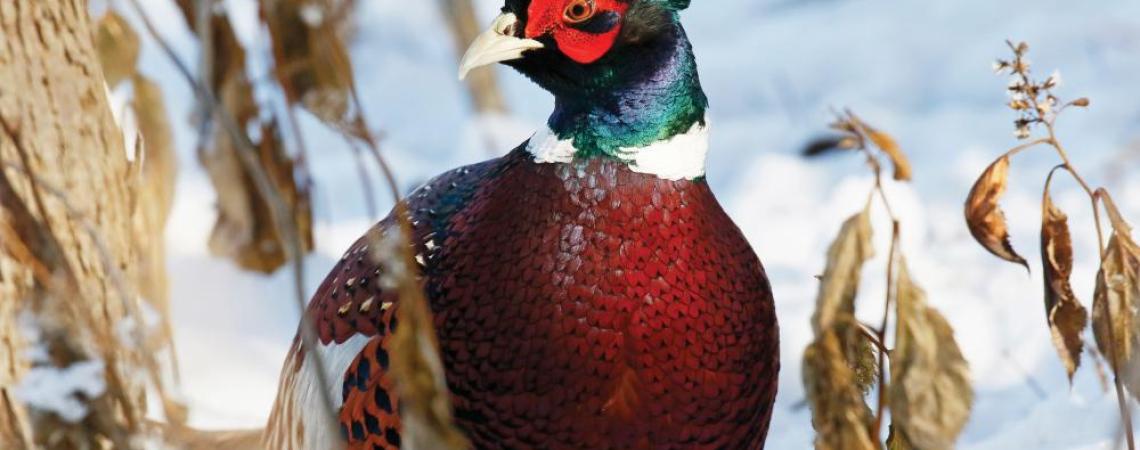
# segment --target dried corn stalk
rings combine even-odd
[[[0,361],[0,448],[132,448],[132,441],[147,432],[141,424],[146,411],[143,390],[149,368],[144,348],[123,340],[119,332],[123,324],[138,324],[143,314],[137,288],[144,274],[137,264],[143,252],[135,221],[140,188],[138,162],[129,162],[121,131],[111,113],[96,49],[97,31],[86,11],[86,2],[64,0],[23,1],[20,8],[0,8],[0,61],[0,84],[8,94],[0,96],[0,222],[0,352],[15,357]],[[84,382],[73,391],[54,391],[75,402],[61,408],[24,390],[71,370],[82,371]],[[120,54],[124,62],[133,60],[131,45]],[[32,358],[16,358],[27,353],[29,344],[39,349]],[[21,39],[39,34],[44,39]],[[113,71],[111,77],[129,76]]]

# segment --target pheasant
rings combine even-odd
[[[477,37],[460,63],[460,77],[480,66],[503,62],[555,95],[555,107],[545,128],[503,157],[446,172],[410,194],[407,200],[420,278],[431,309],[457,424],[477,449],[762,449],[769,427],[779,371],[778,327],[770,286],[758,257],[717,201],[704,177],[708,145],[707,100],[701,87],[691,46],[678,17],[689,0],[508,0],[489,30]],[[366,236],[352,246],[318,289],[306,310],[320,337],[314,350],[296,338],[286,362],[265,442],[268,448],[320,448],[327,430],[338,430],[350,449],[397,449],[401,441],[399,403],[389,371],[389,347],[401,301],[383,282],[385,267],[374,258]],[[305,366],[304,351],[320,352],[333,386],[322,386]],[[319,389],[330,391],[338,413],[339,427],[323,427]],[[396,223],[390,215],[373,231],[380,232]]]

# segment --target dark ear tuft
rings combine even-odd
[[[666,2],[647,0],[635,2],[626,14],[619,41],[625,44],[638,44],[650,41],[674,27],[676,13],[670,9]]]
[[[689,7],[691,0],[665,0],[665,3],[671,8],[675,10],[683,10]]]

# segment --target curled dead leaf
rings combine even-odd
[[[855,374],[847,362],[843,342],[836,330],[829,329],[824,332],[805,350],[802,377],[812,414],[812,423],[817,433],[814,443],[816,450],[869,450],[879,448],[869,431],[873,415],[864,400],[863,393],[857,385]]]
[[[831,148],[849,149],[866,148],[868,140],[886,154],[891,161],[894,168],[893,178],[897,181],[910,181],[913,175],[910,161],[892,136],[871,126],[849,110],[840,115],[835,122],[830,125],[832,129],[842,132],[844,136],[829,147],[821,147],[826,142],[821,140],[808,147],[804,153],[808,156],[813,156]]]
[[[889,157],[894,168],[894,173],[893,178],[897,181],[910,181],[912,178],[912,170],[909,160],[896,141],[892,136],[871,126],[853,113],[849,111],[846,113],[850,126],[846,128],[853,129],[857,134],[864,136]]]
[[[897,311],[896,348],[890,353],[891,369],[891,382],[888,392],[893,421],[893,431],[900,434],[912,447],[931,450],[951,449],[968,420],[974,395],[969,380],[969,368],[954,337],[952,328],[941,314],[927,304],[925,294],[912,280],[904,260],[900,256],[897,280]]]
[[[908,159],[891,136],[883,132],[875,131],[868,137],[882,150],[886,153],[891,160],[895,169],[894,174],[894,179],[898,181],[910,181],[912,178],[912,170]]]
[[[872,142],[889,157],[894,168],[894,173],[893,178],[897,181],[910,181],[912,178],[912,169],[909,160],[899,146],[894,138],[888,134],[872,127],[868,125],[860,119],[856,119],[866,135],[868,139]]]
[[[1041,253],[1044,269],[1045,295],[1045,306],[1053,342],[1065,368],[1070,382],[1080,363],[1080,358],[1083,346],[1082,334],[1088,323],[1088,312],[1076,297],[1069,282],[1073,266],[1073,253],[1067,215],[1054,204],[1049,193],[1049,189],[1053,174],[1051,172],[1043,193],[1041,240]]]
[[[974,185],[965,204],[965,216],[969,230],[978,243],[999,258],[1028,267],[1027,261],[1015,252],[1010,243],[1007,223],[998,203],[1007,186],[1010,157],[1006,155],[997,160],[986,169]]]

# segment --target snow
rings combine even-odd
[[[104,376],[105,363],[98,359],[79,361],[62,368],[53,366],[46,345],[42,340],[41,325],[33,315],[25,312],[19,317],[18,324],[22,336],[27,342],[22,357],[34,366],[26,372],[15,387],[14,394],[17,399],[37,411],[54,413],[66,422],[77,423],[85,418],[89,414],[84,401],[104,394],[106,387]]]
[[[915,278],[953,326],[973,373],[978,402],[959,447],[972,450],[1031,448],[1048,450],[1113,448],[1119,424],[1114,393],[1102,389],[1086,356],[1071,388],[1051,344],[1043,313],[1041,270],[1037,257],[1040,190],[1057,157],[1042,149],[1013,158],[1012,184],[1004,202],[1016,250],[1034,262],[1033,274],[988,255],[972,241],[961,217],[962,202],[975,178],[1002,151],[1017,144],[1002,77],[989,70],[994,59],[1007,56],[1004,39],[1028,40],[1038,78],[1058,69],[1065,75],[1062,98],[1090,97],[1092,108],[1064,112],[1059,123],[1059,136],[1086,177],[1109,188],[1127,216],[1140,223],[1140,180],[1128,177],[1140,168],[1140,156],[1124,161],[1117,156],[1140,135],[1140,92],[1134,88],[1140,60],[1140,1],[1076,2],[1057,0],[966,0],[931,2],[900,0],[698,0],[684,15],[712,106],[708,180],[765,262],[774,286],[782,332],[783,366],[769,449],[809,448],[813,434],[800,380],[801,351],[811,338],[809,321],[825,250],[844,219],[861,207],[872,181],[854,154],[807,162],[796,155],[798,148],[825,129],[834,108],[851,107],[870,123],[893,134],[914,160],[915,183],[887,185],[894,207],[902,218],[903,246]],[[278,374],[298,321],[286,271],[267,277],[246,273],[207,254],[206,243],[213,217],[213,194],[194,157],[194,129],[183,121],[192,112],[191,94],[154,45],[146,44],[141,63],[163,86],[176,123],[181,165],[176,202],[168,236],[175,333],[193,426],[216,428],[262,426],[276,391]],[[434,2],[361,1],[359,33],[352,49],[367,116],[385,137],[382,144],[405,192],[437,173],[508,151],[539,130],[552,106],[551,97],[508,69],[498,69],[513,114],[497,117],[473,117],[462,85],[455,81],[458,55]],[[306,286],[312,291],[335,260],[373,221],[366,211],[352,153],[337,136],[303,114],[302,120],[316,182],[317,252],[307,259]],[[1070,215],[1077,261],[1073,282],[1078,296],[1088,306],[1092,297],[1096,243],[1088,201],[1073,182],[1063,178],[1054,185],[1055,202]],[[859,306],[862,319],[877,322],[884,290],[883,268],[890,228],[882,210],[875,210],[876,256],[866,272]],[[171,2],[145,2],[183,57],[193,58],[196,49]],[[232,0],[227,6],[238,15],[237,30],[244,41],[264,50],[267,38],[259,34],[253,2]],[[499,0],[476,1],[486,24],[499,9]],[[250,63],[257,74],[269,73],[265,58]],[[390,207],[387,191],[375,195]]]

